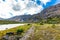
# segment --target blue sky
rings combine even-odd
[[[53,5],[58,1],[56,0],[51,0],[51,2],[47,2],[46,5],[43,5],[44,8],[46,8]]]
[[[57,0],[57,3],[60,3],[60,0]]]
[[[0,17],[3,18],[9,18],[15,16],[27,14],[32,14],[30,15],[36,14],[40,12],[44,9],[46,8],[57,4],[60,3],[60,0],[0,0]]]

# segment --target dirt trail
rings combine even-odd
[[[26,40],[29,36],[30,34],[34,32],[34,27],[32,26],[25,34],[20,40]]]

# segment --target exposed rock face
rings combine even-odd
[[[60,15],[60,4],[56,4],[58,5],[52,6],[47,8],[42,11],[40,16],[43,18],[52,17],[58,15]]]

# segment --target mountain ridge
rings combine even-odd
[[[40,13],[32,15],[22,15],[13,17],[8,19],[9,20],[22,22],[36,22],[42,20],[40,19],[45,19],[49,17],[59,16],[60,14],[60,2],[59,4],[49,7],[41,11]]]
[[[0,18],[0,20],[3,20],[3,18]]]
[[[41,14],[40,16],[43,18],[47,17],[45,18],[50,17],[57,15],[60,15],[60,3],[58,4],[47,8],[42,11],[41,11],[40,15]]]

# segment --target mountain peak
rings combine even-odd
[[[47,8],[42,11],[40,12],[42,13],[40,13],[43,18],[49,17],[57,15],[60,15],[60,3],[58,4]]]

